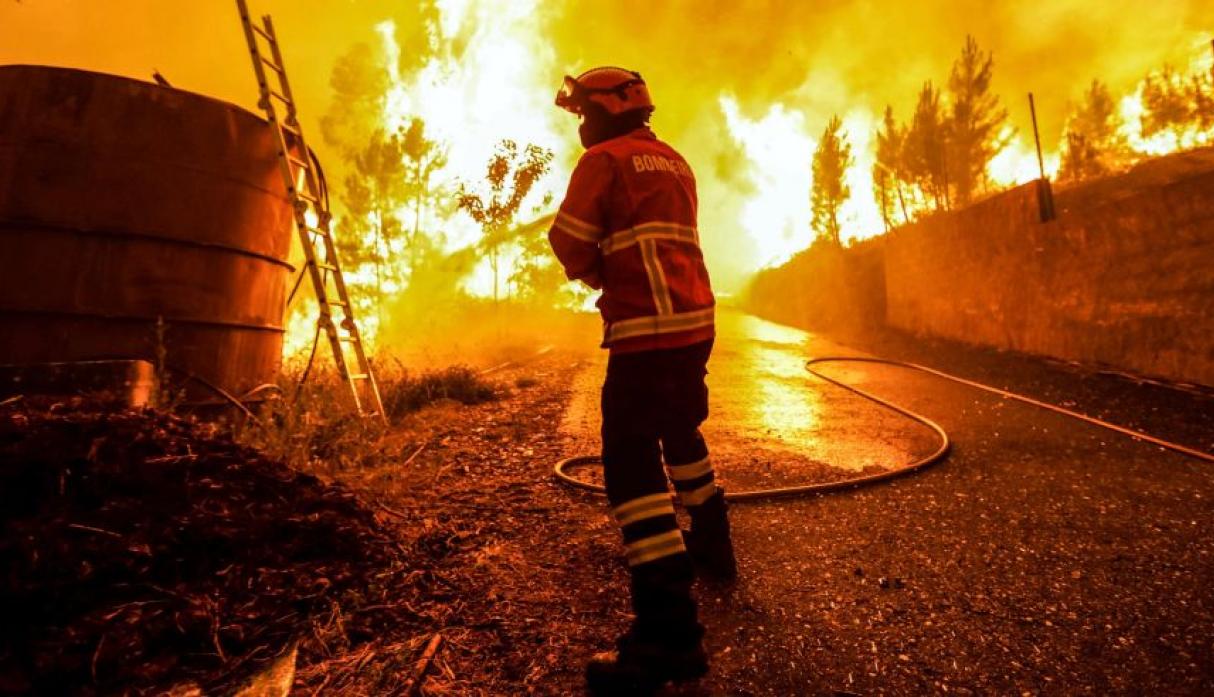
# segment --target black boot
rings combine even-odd
[[[685,543],[699,576],[706,581],[727,584],[735,582],[738,575],[736,560],[733,549],[725,499],[723,489],[719,489],[701,505],[687,507],[692,521],[691,529],[684,534]]]
[[[651,642],[639,637],[632,631],[617,640],[617,651],[595,656],[586,667],[586,676],[589,693],[597,697],[651,695],[668,683],[695,680],[708,672],[708,657],[699,642],[683,647],[673,647],[663,642]]]
[[[596,696],[650,695],[667,683],[693,680],[707,673],[708,661],[702,646],[703,628],[697,620],[695,603],[691,595],[693,575],[690,561],[684,552],[631,567],[631,589],[635,620],[630,630],[617,640],[617,651],[594,657],[585,669],[589,693]]]

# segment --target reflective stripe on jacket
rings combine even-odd
[[[694,174],[682,157],[645,127],[587,149],[571,176],[568,191],[549,233],[550,244],[571,280],[580,280],[603,291],[597,303],[604,321],[603,346],[617,353],[683,347],[714,337],[714,298],[700,248],[697,226],[697,198]]]

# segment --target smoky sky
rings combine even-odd
[[[818,114],[862,105],[876,112],[889,102],[904,119],[923,80],[943,81],[968,32],[995,55],[995,90],[1005,97],[1017,126],[1027,126],[1023,95],[1032,89],[1039,97],[1043,130],[1055,136],[1062,128],[1068,100],[1076,99],[1092,78],[1102,78],[1117,92],[1127,90],[1151,68],[1189,61],[1214,29],[1210,0],[1161,0],[1124,3],[1088,0],[965,2],[954,0],[879,1],[671,0],[660,1],[568,0],[541,3],[542,27],[536,40],[554,50],[559,68],[572,71],[599,64],[617,64],[641,70],[651,82],[667,129],[692,121],[700,110],[716,108],[716,96],[723,90],[737,95],[744,107],[756,109],[773,100],[783,100]],[[178,86],[252,106],[256,99],[233,1],[221,0],[181,3],[158,0],[28,0],[0,3],[0,62],[43,63],[114,72],[146,79],[157,68]],[[435,14],[429,3],[386,0],[252,0],[254,13],[271,12],[285,41],[297,88],[310,103],[326,103],[331,64],[355,42],[373,42],[372,27],[384,19],[395,19],[404,44],[414,51],[425,50],[425,19]]]
[[[572,67],[616,62],[641,70],[651,82],[669,126],[689,121],[723,89],[737,95],[742,103],[754,107],[779,99],[814,112],[824,121],[830,113],[863,106],[877,112],[890,103],[901,118],[908,118],[920,85],[928,78],[942,84],[968,33],[995,56],[994,90],[1003,96],[1017,126],[1028,126],[1024,94],[1033,90],[1041,104],[1042,130],[1057,137],[1066,115],[1066,101],[1077,98],[1093,77],[1109,82],[1115,93],[1129,89],[1148,71],[1167,61],[1187,62],[1214,28],[1209,0],[1170,0],[1124,3],[1083,0],[960,2],[954,0],[783,2],[768,0],[675,0],[659,3],[623,3],[610,0],[570,0],[553,9],[553,38],[560,58]]]
[[[1214,14],[1210,0],[1164,0],[1124,2],[1101,0],[1002,1],[776,0],[565,0],[539,3],[532,41],[550,60],[552,75],[537,76],[555,90],[563,73],[609,63],[642,71],[658,105],[654,127],[697,164],[708,191],[720,197],[744,192],[747,183],[737,170],[737,149],[726,132],[718,101],[723,93],[736,97],[742,114],[758,119],[774,101],[803,114],[806,132],[818,134],[832,114],[862,109],[876,116],[889,103],[901,120],[909,120],[916,94],[926,79],[942,85],[968,33],[995,56],[994,85],[1022,138],[1031,133],[1025,94],[1035,92],[1046,150],[1055,150],[1070,106],[1094,77],[1106,81],[1117,96],[1129,91],[1148,72],[1168,62],[1185,68],[1208,48]],[[76,67],[148,79],[156,69],[177,86],[255,108],[256,91],[233,1],[211,0],[187,3],[152,0],[26,0],[0,3],[0,63],[33,63]],[[406,68],[432,48],[434,4],[393,0],[251,0],[254,12],[274,14],[306,125],[314,133],[333,96],[329,80],[334,63],[356,43],[375,44],[375,24],[394,19]],[[473,21],[487,31],[494,30],[494,11],[474,0]],[[325,145],[313,136],[313,145],[326,157]],[[458,57],[459,40],[445,48]]]

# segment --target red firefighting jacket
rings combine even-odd
[[[686,161],[646,127],[590,147],[580,159],[570,179],[568,191],[549,233],[550,244],[571,280],[580,280],[603,292],[597,303],[604,321],[603,347],[617,353],[684,347],[714,337],[714,298],[698,240],[696,179]]]

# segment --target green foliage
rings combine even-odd
[[[414,117],[395,128],[385,128],[386,97],[392,85],[387,55],[367,44],[356,44],[338,59],[329,78],[334,97],[320,123],[324,141],[342,156],[334,170],[340,172],[342,185],[334,189],[341,207],[336,218],[335,240],[346,271],[370,270],[374,273],[347,274],[347,282],[360,306],[382,307],[385,300],[417,282],[418,276],[439,263],[444,240],[432,221],[453,211],[444,207],[448,192],[434,184],[434,175],[447,164],[447,147],[428,136],[424,120]],[[447,274],[430,274],[427,283],[433,286],[440,277],[454,287],[459,279]],[[399,70],[417,68],[402,55]]]
[[[838,216],[841,206],[850,196],[850,188],[845,180],[845,173],[855,163],[851,151],[851,146],[842,130],[842,122],[838,115],[834,115],[826,127],[813,157],[812,168],[813,181],[811,194],[812,226],[817,238],[828,240],[836,246],[841,246],[841,231]]]

